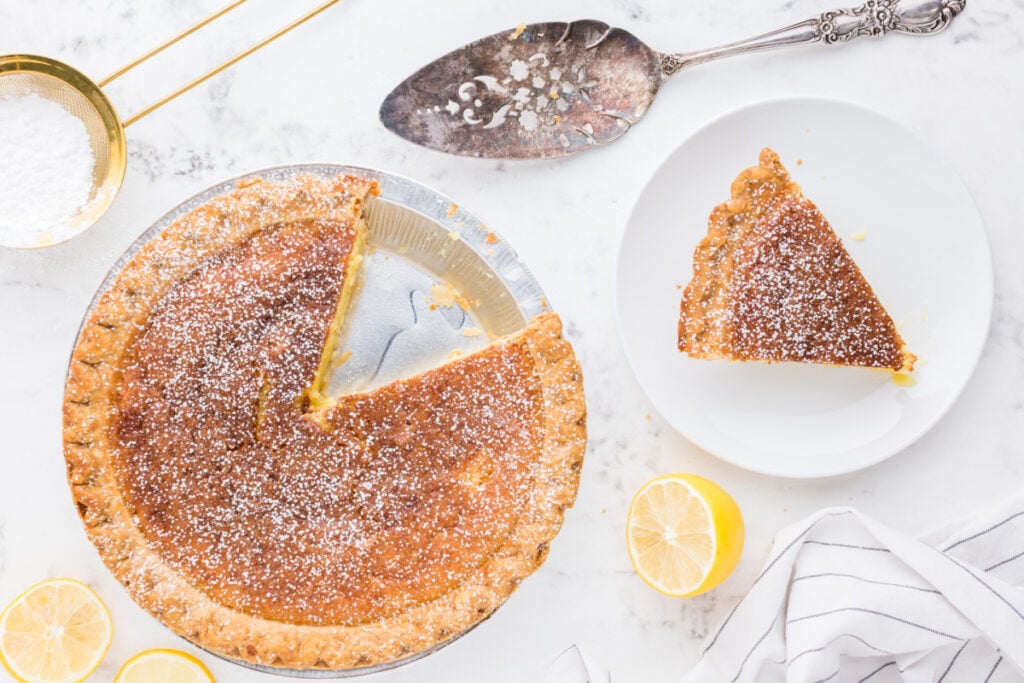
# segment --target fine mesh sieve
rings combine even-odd
[[[0,247],[31,248],[50,246],[59,243],[79,234],[98,220],[112,204],[123,182],[127,163],[125,128],[161,106],[226,69],[340,1],[328,0],[276,32],[128,118],[122,120],[101,88],[135,67],[244,3],[247,0],[235,0],[227,5],[123,67],[97,83],[69,65],[47,57],[23,54],[0,56],[0,100],[33,95],[57,104],[82,122],[86,130],[94,160],[91,189],[87,200],[70,219],[71,229],[53,238],[34,239],[29,243],[5,243],[0,233]],[[39,226],[38,234],[43,234],[48,226]]]
[[[97,220],[111,205],[123,180],[126,166],[126,150],[124,129],[111,103],[97,85],[72,67],[52,59],[29,55],[0,56],[0,99],[33,95],[56,103],[83,123],[87,134],[94,161],[92,172],[92,185],[87,201],[71,219],[71,228],[62,239],[42,240],[34,239],[28,243],[0,243],[0,247],[29,248],[47,246],[63,241],[80,232]]]

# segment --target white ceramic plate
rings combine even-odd
[[[639,381],[658,410],[679,431],[703,449],[746,469],[786,477],[818,477],[859,470],[899,452],[924,434],[950,407],[970,377],[987,335],[992,303],[991,259],[983,224],[969,192],[954,171],[911,132],[877,113],[849,103],[823,99],[791,98],[754,104],[713,121],[684,142],[661,165],[642,192],[624,233],[617,270],[617,312],[623,344]],[[775,364],[693,360],[676,350],[680,292],[692,276],[692,253],[706,231],[710,210],[728,198],[730,184],[742,169],[755,165],[764,146],[775,149],[808,198],[820,208],[899,327],[909,349],[919,357],[912,387],[899,387],[885,371],[783,363]],[[866,237],[861,242],[850,238],[859,232]]]

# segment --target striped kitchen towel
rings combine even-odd
[[[940,683],[1024,681],[1024,497],[1023,493],[986,512],[915,541],[849,508],[825,509],[777,534],[767,563],[749,591],[706,644],[702,661],[682,679],[682,683],[862,683]]]
[[[548,668],[543,679],[543,683],[611,683],[610,674],[580,649],[578,645],[573,645],[562,652]]]

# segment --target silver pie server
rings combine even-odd
[[[714,48],[674,54],[655,51],[628,32],[594,20],[527,24],[472,42],[428,64],[392,90],[381,106],[380,117],[387,129],[412,142],[447,153],[476,157],[521,159],[561,157],[618,139],[643,117],[664,81],[683,69],[721,58],[770,48],[817,43],[833,46],[861,36],[879,36],[894,32],[925,36],[943,30],[964,8],[967,0],[867,0],[861,7],[825,12],[821,15],[763,35]]]

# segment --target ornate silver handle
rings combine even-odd
[[[860,36],[879,36],[892,32],[924,35],[942,31],[964,8],[967,0],[916,0],[904,9],[899,0],[867,0],[861,7],[828,11],[815,18],[745,40],[709,49],[683,53],[661,55],[662,72],[667,78],[684,68],[724,57],[777,47],[817,43],[831,44],[844,43]]]

